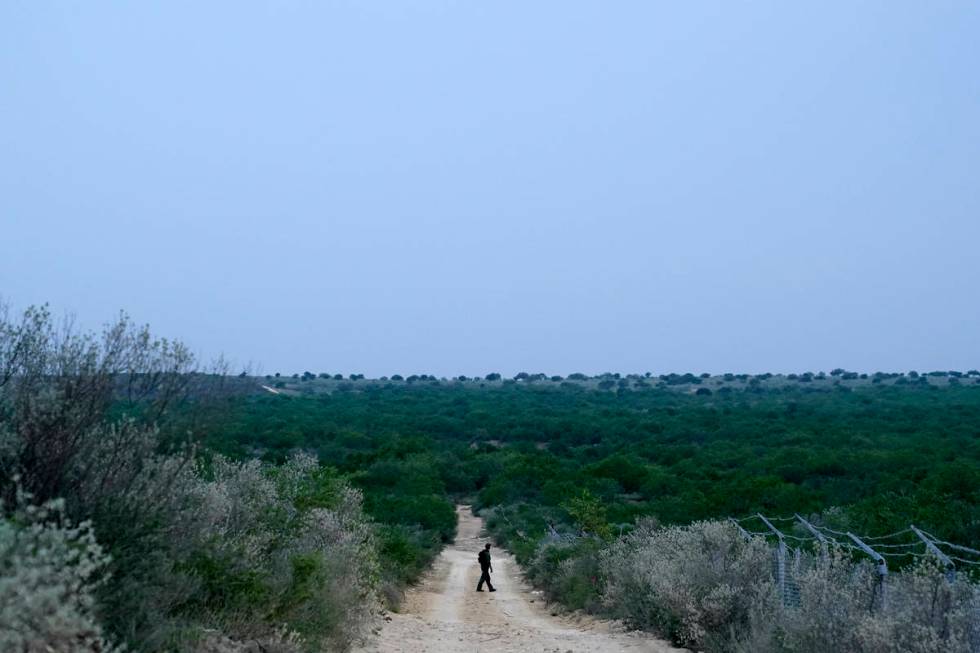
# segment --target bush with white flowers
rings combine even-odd
[[[8,518],[0,520],[0,651],[42,652],[111,651],[97,618],[94,591],[101,579],[109,558],[96,541],[90,523],[73,524],[64,515],[64,501],[54,500],[39,506],[29,504],[30,497],[20,494],[21,502]]]

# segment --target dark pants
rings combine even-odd
[[[489,590],[494,590],[493,586],[490,580],[490,576],[489,569],[482,569],[482,574],[478,583],[477,590],[481,590],[485,581]]]

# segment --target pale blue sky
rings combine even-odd
[[[980,365],[980,8],[976,2],[128,2],[7,1],[0,4],[0,294],[16,306],[45,301],[95,326],[123,308],[161,333],[183,338],[201,353],[255,361],[266,371],[465,374],[528,371],[795,371],[826,369],[966,369]]]

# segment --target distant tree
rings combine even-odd
[[[280,377],[280,373],[278,372],[277,371],[274,375],[275,378],[279,378]]]
[[[525,380],[529,378],[529,374],[525,372],[521,372],[516,375],[515,375],[514,379],[515,381],[520,380]]]
[[[344,377],[343,376],[343,375],[338,373],[333,376],[333,380],[340,381],[342,381]]]
[[[401,374],[394,374],[390,377],[392,381],[402,381],[404,380]]]
[[[582,373],[573,373],[567,376],[569,380],[578,381],[584,381],[588,379],[586,375]]]
[[[841,368],[835,368],[830,372],[831,376],[835,376],[835,377],[843,375],[846,371],[845,369]]]
[[[600,389],[606,390],[610,389],[616,385],[615,381],[611,379],[603,379],[597,384]]]
[[[559,375],[554,375],[549,378],[553,382],[560,382],[564,379]]]
[[[330,379],[331,377],[332,376],[328,373],[321,373],[317,376],[322,379]]]
[[[701,375],[700,373],[700,378],[705,379],[707,379],[711,377],[711,374],[709,373],[702,373]]]
[[[485,376],[485,380],[488,381],[497,381],[501,380],[501,375],[498,373],[490,373]]]
[[[712,395],[712,391],[709,388],[705,387],[701,387],[696,390],[695,394],[697,395],[704,396],[708,396]]]
[[[461,375],[457,377],[457,380],[461,382],[465,382],[469,380],[465,375]]]

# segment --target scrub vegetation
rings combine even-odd
[[[221,429],[209,433],[212,446],[233,456],[282,460],[297,448],[314,452],[364,491],[367,511],[379,522],[434,535],[450,500],[472,499],[498,541],[514,552],[530,580],[558,604],[618,618],[700,651],[749,651],[970,651],[980,649],[980,601],[967,563],[953,584],[932,559],[912,556],[890,557],[889,601],[877,601],[876,572],[870,561],[839,547],[808,547],[794,560],[796,601],[787,608],[774,581],[773,542],[744,538],[727,516],[802,514],[823,527],[875,536],[906,530],[911,522],[940,538],[975,548],[980,544],[980,372],[858,374],[837,369],[827,374],[757,375],[620,375],[549,377],[542,374],[445,379],[424,375],[378,379],[312,373],[264,380],[279,392],[238,398]],[[389,550],[420,552],[401,560],[424,563],[432,552],[400,539]]]
[[[954,582],[930,557],[895,558],[887,602],[876,592],[874,567],[845,549],[810,547],[794,560],[795,598],[789,606],[774,582],[771,542],[743,536],[727,516],[802,514],[823,527],[875,536],[917,525],[939,538],[974,548],[980,543],[980,372],[757,375],[520,375],[443,379],[424,374],[366,380],[361,374],[231,375],[222,364],[204,370],[180,343],[155,338],[123,317],[95,335],[58,327],[43,307],[18,316],[0,315],[0,614],[3,650],[108,651],[344,650],[368,632],[381,605],[396,608],[401,593],[455,535],[454,502],[472,501],[497,540],[514,553],[530,580],[557,604],[621,619],[633,627],[653,630],[682,645],[705,651],[885,651],[978,650],[980,597],[967,569]]]
[[[222,404],[249,385],[218,368],[202,373],[182,344],[158,339],[122,318],[97,335],[56,328],[47,310],[36,307],[17,320],[0,314],[0,636],[0,651],[227,651],[248,650],[282,651],[344,650],[368,628],[377,600],[379,573],[374,525],[364,516],[362,493],[307,453],[295,451],[276,464],[250,459],[232,460],[200,447],[198,432],[221,419]]]

